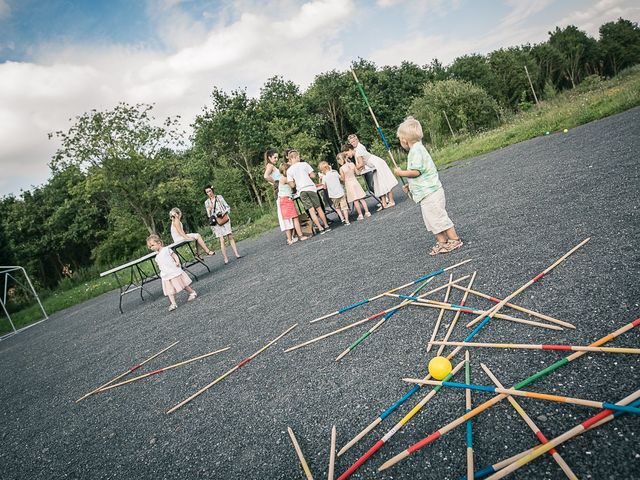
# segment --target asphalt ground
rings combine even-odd
[[[507,296],[588,236],[591,241],[513,301],[575,324],[576,330],[552,331],[494,319],[475,339],[484,342],[557,343],[586,345],[639,317],[639,194],[640,108],[562,133],[553,133],[462,162],[441,172],[449,212],[466,244],[459,252],[433,257],[426,255],[434,240],[423,227],[419,208],[397,191],[397,207],[289,247],[278,230],[238,245],[245,258],[223,265],[220,255],[207,259],[211,274],[199,266],[198,300],[187,304],[182,294],[177,312],[168,312],[159,281],[149,284],[157,299],[142,302],[136,294],[125,297],[123,316],[117,310],[118,292],[111,292],[51,316],[50,320],[0,342],[1,389],[0,472],[1,479],[77,479],[305,478],[286,432],[292,427],[316,479],[327,475],[331,425],[337,425],[338,449],[411,388],[401,377],[424,377],[430,357],[425,348],[439,311],[407,306],[338,363],[334,357],[372,326],[371,322],[289,354],[282,350],[397,304],[385,298],[313,325],[310,320],[468,258],[474,261],[453,271],[455,277],[477,271],[476,288],[489,294]],[[466,469],[464,428],[459,427],[385,472],[376,472],[383,462],[465,412],[464,391],[443,389],[352,478],[459,478]],[[640,471],[640,419],[627,414],[560,447],[559,452],[580,478],[637,478]],[[614,402],[636,390],[640,383],[639,356],[589,353],[530,385],[529,390]],[[474,454],[478,469],[536,445],[536,439],[505,400],[474,418]],[[484,361],[507,387],[566,356],[568,352],[472,349],[472,381],[492,384],[479,367]],[[177,340],[181,343],[137,371],[143,373],[229,345],[230,351],[75,403],[77,398]],[[589,408],[522,398],[519,402],[550,439],[598,412]],[[336,462],[336,477],[386,433],[427,391],[426,387]],[[202,395],[170,415],[166,411],[255,352],[297,322],[297,328]],[[563,472],[547,455],[513,474],[513,478],[563,478]],[[640,347],[637,328],[614,341],[610,345]],[[460,322],[451,339],[462,340],[470,331]],[[487,309],[488,302],[470,297],[466,304]],[[474,407],[493,395],[473,392]],[[454,314],[446,313],[440,337]],[[453,302],[460,302],[461,292],[453,293]],[[431,282],[441,286],[446,274]]]

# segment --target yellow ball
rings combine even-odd
[[[569,132],[567,131],[569,130],[565,128],[563,131],[565,133]]]
[[[436,356],[429,361],[428,368],[429,373],[435,380],[441,380],[445,378],[452,370],[452,366],[450,362],[447,358],[440,356]]]

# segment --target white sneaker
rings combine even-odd
[[[369,212],[367,212],[363,215],[366,217],[371,217],[371,213]]]
[[[359,221],[364,219],[363,215],[358,215],[357,219],[355,219]]]
[[[193,293],[189,294],[187,301],[192,301],[197,297],[197,293],[194,291]]]
[[[177,304],[172,304],[168,309],[168,311],[173,311],[177,309],[178,308]]]

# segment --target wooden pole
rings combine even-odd
[[[528,69],[526,65],[524,65],[524,67],[529,84],[535,100],[537,106],[539,106],[539,101],[532,83]]]
[[[442,319],[446,308],[440,308],[440,310],[431,336],[430,341],[434,340],[439,328]],[[445,291],[444,304],[448,302],[451,289],[450,285]],[[432,347],[430,343],[427,346],[426,351],[429,352]],[[451,273],[449,279],[449,284],[453,281],[453,276]]]
[[[446,121],[452,136],[452,137],[456,135],[455,134],[453,130],[447,115],[446,112],[447,111],[442,110],[442,112]]]
[[[288,433],[304,472],[307,480],[313,480],[313,477],[299,445],[293,431],[290,427],[287,427]]]
[[[572,324],[538,312],[531,310],[509,302],[506,302],[505,306],[539,318],[543,320],[563,326],[567,328],[575,329],[576,327]],[[469,287],[466,288],[458,285],[451,285],[455,288],[474,295],[491,301],[495,303],[500,303],[501,299],[473,290]]]
[[[547,437],[543,434],[535,423],[524,410],[521,406],[512,396],[508,396],[507,399],[513,407],[533,432],[536,437],[540,442],[542,444],[548,443]],[[573,480],[578,478],[558,452],[556,449],[551,449],[549,452],[556,462],[567,476],[568,478]],[[481,363],[481,367],[498,388],[505,388],[485,364]],[[467,383],[471,383],[468,380]]]
[[[451,334],[462,312],[461,310],[458,310],[455,315],[448,329],[444,338],[444,342],[445,341],[449,340]],[[469,293],[468,291],[465,291],[462,299],[459,305],[464,306]],[[477,271],[474,271],[471,278],[467,288],[471,288],[475,279]],[[444,345],[441,345],[437,352],[437,356],[441,356],[445,347]]]
[[[178,367],[183,366],[201,359],[203,359],[230,349],[230,347],[227,347],[202,355],[165,367],[156,370],[137,377],[132,378],[125,381],[108,386],[102,389],[101,393],[111,389],[115,388],[155,375]]]
[[[468,419],[486,410],[506,397],[506,394],[500,394],[476,407],[470,412],[444,426],[406,449],[383,464],[378,471],[384,470],[392,466],[431,443],[463,423]],[[586,354],[586,352],[575,352],[530,376],[513,386],[513,389],[518,390],[542,377],[547,375],[554,371]],[[593,342],[590,346],[600,346],[616,338],[620,335],[640,325],[640,317],[632,322],[625,325],[613,332]]]
[[[576,351],[588,352],[611,353],[640,354],[640,348],[610,347],[573,346],[571,345],[519,344],[497,343],[462,342],[453,342],[433,341],[429,343],[436,345],[440,345],[459,346],[465,348],[471,347],[486,348],[522,349],[539,350],[566,351]]]
[[[222,380],[238,369],[245,365],[258,355],[264,351],[296,327],[298,324],[296,323],[276,338],[268,343],[260,349],[228,371],[213,381],[167,411],[166,413],[169,414],[175,411],[191,401]]]
[[[490,309],[486,315],[480,315],[466,325],[468,328],[480,321],[487,321],[507,303],[513,298],[518,295],[534,283],[542,278],[566,259],[590,240],[590,238],[587,238],[581,242],[570,250],[539,274],[534,277],[526,283],[501,301],[491,309]]]
[[[125,372],[119,375],[97,388],[81,397],[74,402],[77,403],[86,398],[97,393],[109,385],[113,383],[127,375],[135,371],[150,361],[179,343],[179,341],[177,341],[155,354],[145,360],[139,364],[135,365]]]
[[[316,342],[337,334],[384,315],[392,311],[402,307],[403,303],[401,303],[393,307],[383,310],[363,319],[312,339],[284,350],[285,353],[293,351]],[[447,283],[421,295],[418,298],[432,294],[447,287]],[[469,276],[464,276],[454,281],[454,283],[465,280]]]
[[[336,454],[336,427],[334,424],[331,431],[330,454],[328,472],[328,480],[333,480],[334,478],[335,452]]]

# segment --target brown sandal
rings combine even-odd
[[[438,254],[451,252],[451,248],[448,242],[443,243],[437,242],[435,246],[433,246],[429,254],[429,255],[434,256]]]

